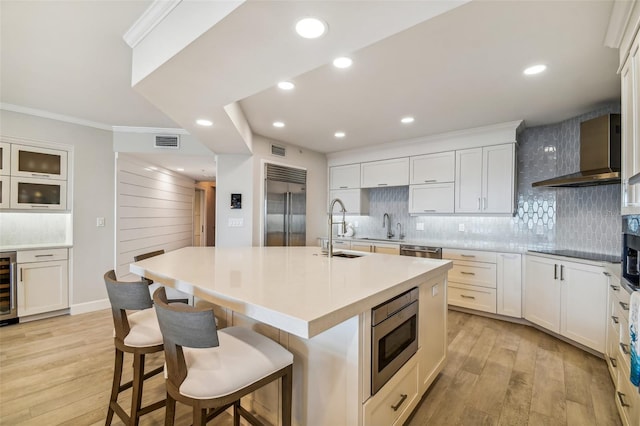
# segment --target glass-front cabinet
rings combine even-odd
[[[11,181],[10,200],[11,198],[10,206],[12,209],[53,210],[66,210],[66,196],[67,194],[66,181],[55,180],[36,178],[18,178],[12,177]]]
[[[0,176],[0,209],[6,209],[10,207],[10,180],[9,176]]]
[[[0,142],[0,176],[10,175],[10,162],[11,156],[10,143]]]
[[[67,180],[67,151],[53,149],[13,144],[11,146],[11,176],[17,177],[50,179]]]

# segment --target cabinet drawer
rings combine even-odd
[[[624,318],[620,318],[620,338],[618,346],[618,358],[621,364],[624,364],[629,370],[630,362],[630,341],[629,328],[628,321]]]
[[[68,249],[64,248],[59,248],[57,249],[49,249],[35,250],[21,251],[17,252],[17,263],[31,263],[36,262],[49,261],[66,260],[68,257]]]
[[[364,405],[364,425],[373,425],[388,426],[398,424],[402,424],[402,418],[406,419],[408,414],[407,409],[413,406],[418,393],[417,363],[413,359],[413,367],[408,369],[396,383],[393,379],[388,383],[375,395],[368,400]]]
[[[448,274],[449,283],[453,282],[474,285],[491,288],[496,288],[496,265],[490,263],[468,262],[454,261],[453,267]]]
[[[443,249],[443,259],[469,261],[491,263],[496,263],[497,261],[496,253],[471,250],[447,249]]]
[[[338,249],[350,249],[351,247],[351,241],[335,240],[331,242],[333,243],[334,248]]]
[[[640,424],[640,395],[629,379],[629,369],[621,365],[617,383],[615,399],[617,407],[624,425],[633,426]]]
[[[463,307],[492,313],[496,313],[496,290],[487,288],[472,286],[450,282],[448,286],[448,303],[451,305]]]

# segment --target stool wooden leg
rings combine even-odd
[[[193,426],[205,426],[206,424],[206,409],[201,408],[197,403],[193,408]]]
[[[117,403],[117,399],[119,392],[120,385],[122,374],[124,353],[118,349],[115,349],[115,353],[114,372],[113,379],[112,388],[105,425],[107,426],[111,425],[114,413],[113,405]]]
[[[234,426],[240,426],[240,420],[241,416],[239,411],[240,401],[239,399],[238,401],[234,402],[233,405],[233,416]]]
[[[174,426],[175,416],[176,401],[167,392],[166,396],[165,419],[165,426]]]
[[[141,406],[142,394],[144,378],[144,368],[145,354],[134,354],[133,373],[132,398],[132,402],[130,416],[130,426],[138,426],[140,414],[139,413]]]
[[[286,374],[282,378],[282,403],[281,401],[282,409],[282,426],[291,426],[292,410],[292,372],[293,370],[291,366],[289,366]]]

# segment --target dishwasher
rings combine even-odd
[[[417,245],[400,245],[400,255],[416,257],[431,258],[438,259],[442,259],[442,248],[438,247],[423,246]]]

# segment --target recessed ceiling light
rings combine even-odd
[[[273,126],[279,128],[281,128],[285,126],[285,124],[284,123],[280,121],[275,121],[277,122],[273,122]]]
[[[334,135],[336,138],[342,138],[346,136],[345,132],[339,131],[337,132],[335,132]]]
[[[184,171],[184,168],[179,167],[175,169],[177,170],[175,171]]]
[[[415,121],[414,117],[408,116],[407,117],[403,117],[401,120],[402,123],[406,124],[413,123]]]
[[[335,59],[334,58],[333,64],[335,67],[340,68],[347,68],[351,66],[353,62],[351,58],[345,57],[339,57]]]
[[[295,88],[295,86],[292,82],[286,81],[282,81],[277,84],[277,85],[280,89],[285,90],[291,90]]]
[[[546,65],[540,64],[526,68],[523,73],[526,75],[533,75],[538,74],[546,70]]]
[[[311,39],[320,37],[326,32],[327,26],[323,21],[317,18],[309,17],[298,20],[295,27],[297,34],[304,38]]]
[[[205,119],[198,119],[197,121],[196,119],[196,123],[201,126],[206,126],[206,127],[214,125],[213,124],[213,122],[209,120]]]

